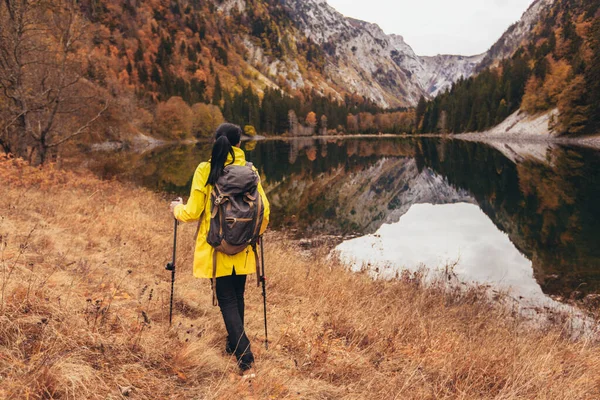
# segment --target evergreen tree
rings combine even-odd
[[[146,69],[144,65],[142,64],[138,64],[137,66],[138,76],[139,82],[143,85],[147,83],[148,79],[148,74]]]
[[[222,113],[225,120],[229,122],[233,122],[234,120],[233,105],[233,101],[230,94],[226,91],[223,95],[224,104],[223,105]]]
[[[144,52],[143,50],[140,42],[138,42],[138,47],[134,55],[134,61],[136,62],[140,62],[144,60]]]
[[[218,73],[215,78],[215,82],[212,99],[212,104],[219,106],[222,99],[222,89],[220,79]]]
[[[153,68],[151,73],[151,77],[152,81],[159,85],[162,83],[161,73],[160,72],[157,65],[155,64],[154,63]]]
[[[585,75],[585,80],[587,92],[587,104],[588,108],[587,112],[587,116],[589,120],[587,129],[589,132],[596,133],[600,131],[600,19],[596,19],[590,29],[590,34],[589,39],[592,52],[592,58]]]
[[[416,126],[418,130],[426,110],[427,104],[426,100],[424,96],[421,96],[418,102],[416,109]]]

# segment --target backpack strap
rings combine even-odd
[[[217,249],[213,250],[213,266],[211,283],[212,293],[212,298],[213,306],[218,306],[218,300],[216,294],[216,281],[217,259]]]

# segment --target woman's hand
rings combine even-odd
[[[170,203],[170,212],[173,214],[175,207],[179,205],[183,204],[183,201],[181,197],[178,197],[178,198]]]

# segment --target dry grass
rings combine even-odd
[[[600,348],[596,342],[571,341],[558,325],[535,328],[503,306],[490,302],[479,288],[459,292],[438,284],[424,285],[418,276],[404,276],[396,282],[373,281],[364,274],[354,274],[320,254],[303,253],[291,242],[271,234],[266,243],[271,348],[264,351],[261,292],[249,283],[247,290],[247,327],[257,359],[258,378],[251,383],[240,381],[233,358],[224,355],[224,330],[219,311],[211,306],[209,283],[191,278],[191,255],[194,225],[182,228],[174,328],[168,329],[169,274],[163,268],[170,255],[172,227],[165,199],[148,191],[113,182],[101,182],[89,175],[34,169],[14,160],[1,159],[0,164],[0,285],[0,398],[119,399],[125,394],[133,399],[270,398],[315,399],[587,399],[600,398]]]

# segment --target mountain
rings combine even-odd
[[[491,49],[485,57],[475,76],[458,81],[449,93],[443,93],[418,109],[416,124],[421,132],[445,132],[452,133],[484,131],[501,123],[511,116],[511,121],[546,120],[545,133],[559,135],[594,134],[600,132],[600,1],[576,0],[538,0],[530,7],[517,24],[513,25]],[[513,124],[506,124],[505,133],[512,129]],[[536,118],[543,114],[544,118]]]
[[[281,0],[287,7],[291,19],[297,24],[304,35],[324,48],[327,54],[326,76],[338,85],[351,91],[368,97],[383,107],[414,106],[422,95],[427,97],[436,95],[450,86],[460,78],[471,76],[479,62],[483,59],[484,55],[470,57],[447,55],[440,55],[433,57],[419,57],[400,35],[388,35],[376,24],[345,17],[323,0]]]
[[[155,0],[148,2],[133,0],[50,0],[22,8],[18,0],[6,0],[0,12],[0,120],[9,122],[0,126],[0,146],[3,150],[43,161],[65,143],[86,135],[93,141],[120,141],[144,133],[171,140],[207,135],[217,123],[227,120],[269,134],[290,133],[290,120],[301,132],[410,133],[416,131],[414,111],[402,108],[416,106],[421,97],[428,98],[442,94],[456,82],[464,81],[478,70],[479,61],[505,56],[525,36],[535,33],[531,28],[538,14],[547,9],[548,0],[538,0],[506,37],[488,53],[470,57],[454,55],[419,57],[401,36],[387,34],[376,24],[345,17],[322,0]],[[485,126],[499,106],[495,104],[477,114],[485,121],[473,126]],[[21,25],[22,21],[36,21],[36,29],[43,29],[46,35],[31,35]],[[518,102],[507,99],[505,109],[514,111]],[[429,125],[445,118],[432,117]],[[514,99],[522,97],[522,93],[515,89]]]
[[[538,22],[543,14],[547,13],[556,0],[535,0],[523,14],[520,20],[509,27],[498,40],[491,47],[485,54],[485,56],[478,66],[477,70],[480,71],[487,67],[494,65],[500,60],[507,58],[513,55],[516,50],[527,40],[531,38],[532,32]]]
[[[423,72],[417,75],[422,86],[428,94],[434,97],[448,89],[457,81],[462,78],[468,78],[474,74],[487,53],[473,56],[439,55],[432,57],[421,57],[423,64]]]

